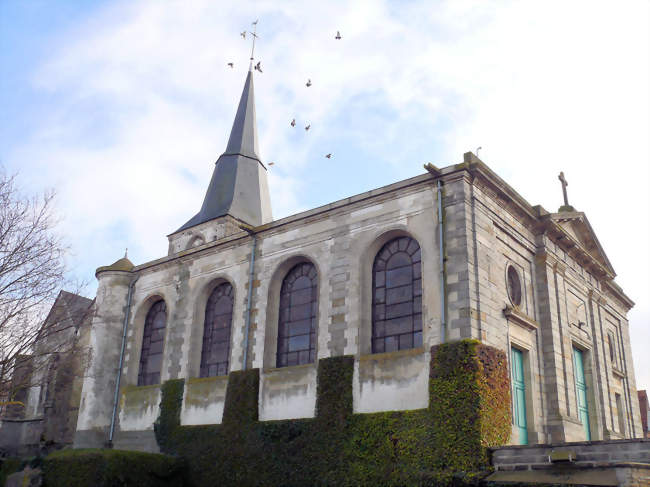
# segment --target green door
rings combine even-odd
[[[525,395],[525,386],[523,360],[523,353],[519,350],[515,348],[511,348],[511,363],[513,390],[513,416],[515,428],[518,434],[517,443],[523,445],[528,444]]]
[[[589,417],[587,399],[587,389],[584,372],[583,351],[573,348],[575,378],[577,399],[578,416],[583,425],[587,441],[591,440],[589,421]]]

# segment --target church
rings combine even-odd
[[[84,378],[74,440],[75,448],[103,447],[160,452],[155,431],[165,382],[183,378],[180,425],[213,425],[222,423],[229,379],[233,372],[259,370],[258,418],[260,422],[315,417],[319,360],[342,356],[353,357],[352,402],[354,414],[425,409],[436,399],[428,390],[432,346],[471,338],[505,353],[510,381],[512,423],[509,444],[517,445],[636,438],[642,435],[627,316],[634,303],[615,282],[615,273],[585,214],[565,203],[556,213],[528,202],[473,153],[465,153],[462,162],[441,168],[428,164],[423,174],[278,220],[272,218],[267,169],[258,149],[253,72],[249,70],[225,152],[218,158],[200,210],[185,222],[170,222],[168,255],[136,266],[125,257],[96,271],[98,286],[90,330],[91,363]]]

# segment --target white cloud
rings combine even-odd
[[[562,169],[568,177],[570,203],[586,212],[619,275],[618,282],[638,304],[630,314],[638,382],[650,388],[650,358],[641,351],[650,344],[648,182],[649,149],[648,2],[576,2],[321,2],[280,4],[271,1],[226,3],[206,1],[115,3],[57,41],[61,46],[50,62],[36,71],[33,81],[38,89],[60,97],[58,108],[36,124],[30,138],[17,143],[8,158],[38,185],[57,186],[68,232],[81,262],[93,267],[111,262],[127,244],[139,263],[166,254],[166,236],[198,211],[216,159],[225,146],[247,67],[249,45],[238,33],[259,17],[260,40],[256,49],[264,69],[255,86],[262,158],[276,163],[269,177],[275,217],[284,216],[316,204],[303,182],[314,172],[335,195],[341,170],[355,171],[346,157],[371,156],[378,172],[393,180],[417,174],[425,160],[444,165],[461,161],[462,153],[482,145],[481,158],[531,202],[555,211],[562,199],[556,176]],[[330,177],[321,165],[323,149],[336,139],[347,144],[335,147]],[[287,128],[293,117],[314,127],[307,136],[301,128]],[[363,175],[353,173],[363,192]],[[340,42],[332,39],[337,29],[344,35]],[[314,82],[310,89],[303,86],[308,77]],[[234,71],[224,65],[234,60]]]

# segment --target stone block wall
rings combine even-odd
[[[185,424],[217,423],[223,410],[225,388],[221,381],[198,380],[206,302],[213,287],[226,280],[235,288],[229,371],[244,370],[244,344],[248,342],[246,368],[261,369],[261,419],[308,417],[315,401],[315,364],[294,368],[276,369],[278,306],[282,279],[296,263],[311,262],[318,272],[317,359],[343,355],[355,355],[354,398],[356,411],[396,410],[427,407],[428,396],[424,388],[427,352],[406,353],[387,368],[380,355],[371,356],[372,300],[372,265],[376,254],[390,239],[407,234],[419,242],[422,254],[422,296],[423,350],[447,340],[473,338],[508,352],[513,345],[524,353],[528,431],[530,443],[584,439],[584,430],[577,416],[572,346],[585,351],[592,439],[626,437],[638,435],[638,405],[631,397],[634,386],[626,313],[631,305],[616,286],[594,271],[587,258],[568,250],[560,237],[575,243],[584,238],[584,223],[554,221],[555,216],[530,205],[471,154],[464,163],[443,169],[444,266],[445,328],[442,321],[436,182],[430,175],[419,176],[255,228],[254,235],[227,222],[215,241],[202,242],[186,232],[171,239],[170,256],[136,267],[119,285],[113,284],[117,276],[100,283],[93,347],[99,350],[97,370],[105,385],[101,394],[88,378],[78,429],[105,430],[115,369],[98,365],[115,362],[129,281],[137,276],[130,312],[122,381],[125,387],[136,386],[145,315],[155,301],[163,298],[168,309],[161,381],[184,378],[187,382],[181,421]],[[521,281],[521,302],[514,304],[507,288],[507,267],[515,268]],[[250,264],[254,256],[249,335],[245,337]],[[609,332],[614,336],[616,362],[609,360],[606,341]],[[90,420],[91,412],[101,404],[102,412]],[[122,410],[118,423],[131,421]]]

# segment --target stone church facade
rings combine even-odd
[[[315,416],[317,359],[343,355],[355,356],[353,387],[354,411],[359,413],[427,408],[430,346],[470,337],[507,352],[512,375],[513,423],[511,443],[540,443],[641,437],[642,432],[632,361],[627,313],[634,304],[614,281],[615,273],[584,214],[565,204],[556,214],[530,204],[472,153],[465,154],[463,162],[440,169],[428,164],[424,174],[279,220],[273,220],[265,167],[258,154],[252,72],[249,71],[226,151],[218,160],[200,212],[169,236],[169,255],[135,267],[126,257],[97,271],[98,287],[90,336],[92,360],[84,381],[74,446],[101,447],[110,441],[114,447],[158,451],[153,428],[159,410],[160,384],[169,379],[185,378],[181,425],[221,423],[229,372],[256,367],[260,372],[259,419],[263,421]]]

